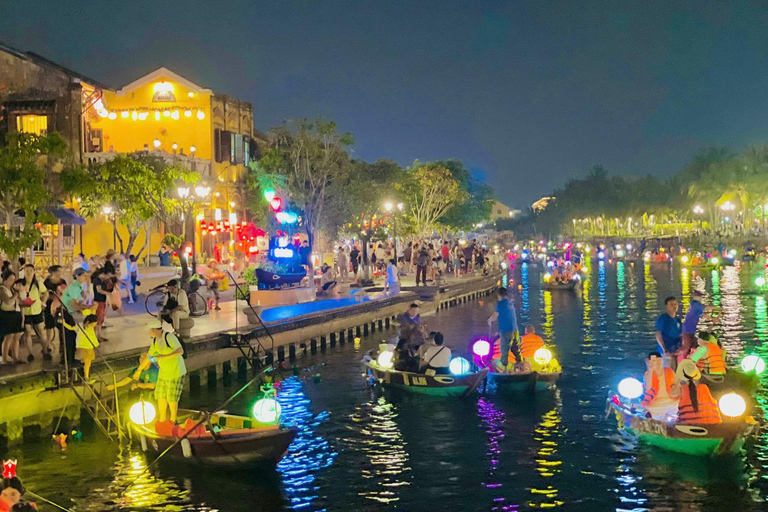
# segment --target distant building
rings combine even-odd
[[[519,210],[515,210],[509,207],[498,201],[495,201],[492,207],[490,216],[490,220],[495,220],[502,219],[513,218],[522,212]]]

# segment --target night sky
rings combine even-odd
[[[698,149],[712,144],[737,148],[768,139],[768,2],[744,1],[639,2],[619,1],[520,1],[332,0],[126,1],[87,2],[0,0],[0,43],[32,51],[112,86],[121,86],[163,65],[203,86],[253,102],[256,126],[263,131],[289,117],[328,116],[356,137],[353,156],[369,160],[388,157],[404,165],[417,159],[459,158],[493,185],[499,198],[511,206],[521,208],[599,163],[614,173],[668,175],[680,169]]]

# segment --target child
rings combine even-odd
[[[95,348],[99,346],[99,342],[95,332],[98,318],[95,314],[88,314],[83,321],[82,329],[78,329],[76,340],[76,347],[75,358],[84,364],[84,372],[85,380],[89,382],[90,370],[91,365],[95,357]]]
[[[209,309],[220,310],[219,303],[220,299],[219,282],[224,276],[222,272],[218,268],[218,262],[212,258],[208,263],[208,270],[205,275],[208,291]],[[212,294],[215,299],[209,299]],[[211,307],[215,305],[215,307]]]

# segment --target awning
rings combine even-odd
[[[79,225],[81,226],[86,224],[86,220],[75,212],[73,210],[61,207],[51,207],[46,210],[64,224]]]

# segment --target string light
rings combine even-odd
[[[205,114],[202,110],[198,110],[197,113],[197,117],[199,120],[203,120],[205,118]]]
[[[175,109],[171,110],[166,108],[159,109],[153,108],[129,109],[124,109],[108,110],[101,108],[96,110],[97,114],[102,118],[107,118],[111,120],[116,120],[118,116],[122,119],[130,119],[136,121],[146,120],[150,114],[154,114],[155,120],[159,120],[163,117],[175,120],[181,120],[183,110],[183,116],[187,118],[192,118],[193,114],[193,109]],[[196,109],[195,114],[198,120],[203,120],[207,117],[204,109]]]

